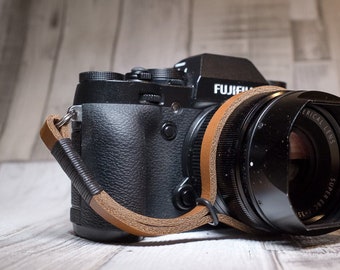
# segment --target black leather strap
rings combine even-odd
[[[94,178],[91,173],[86,167],[79,154],[75,151],[69,138],[64,138],[56,142],[51,152],[62,168],[69,177],[71,179],[72,183],[77,190],[85,201],[89,204],[93,196],[100,193],[103,189],[100,185]]]

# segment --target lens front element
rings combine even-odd
[[[328,113],[324,111],[320,112],[312,108],[304,108],[296,120],[289,138],[290,146],[288,170],[289,197],[298,217],[306,224],[315,222],[325,216],[329,210],[330,204],[335,192],[334,188],[337,184],[339,169],[339,147],[333,125],[338,129],[338,125],[333,117]]]

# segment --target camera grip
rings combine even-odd
[[[99,184],[116,200],[127,208],[142,214],[145,212],[146,204],[146,195],[147,181],[146,177],[147,149],[146,137],[150,137],[156,131],[153,131],[157,125],[159,112],[157,107],[151,105],[150,107],[133,105],[129,106],[121,104],[84,104],[82,112],[81,143],[81,156],[84,162],[96,179],[100,179]]]

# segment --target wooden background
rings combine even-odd
[[[134,66],[155,67],[169,67],[183,58],[205,52],[250,58],[267,78],[286,81],[290,89],[317,89],[339,94],[340,56],[340,1],[336,0],[174,0],[16,0],[0,0],[0,161],[31,160],[40,160],[50,158],[49,154],[43,147],[37,135],[41,124],[46,115],[50,113],[63,114],[71,104],[79,72],[90,70],[111,70],[125,73]]]
[[[38,136],[39,129],[46,115],[52,113],[64,114],[72,102],[79,72],[89,70],[111,70],[125,73],[133,66],[156,67],[169,67],[184,57],[205,52],[250,58],[267,78],[286,81],[290,89],[318,89],[339,95],[340,61],[340,0],[0,0],[0,269],[158,269],[319,269],[340,269],[340,231],[317,237],[299,237],[285,236],[274,238],[260,238],[239,233],[232,230],[192,232],[184,234],[146,239],[142,242],[126,245],[94,243],[74,236],[69,220],[70,194],[70,184],[67,178],[42,145]]]

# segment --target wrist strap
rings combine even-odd
[[[227,215],[215,213],[212,206],[215,202],[217,189],[216,177],[212,177],[209,167],[214,167],[213,159],[210,163],[209,156],[214,156],[211,151],[201,151],[206,155],[205,160],[208,160],[201,180],[202,190],[200,202],[196,207],[187,213],[179,217],[167,219],[152,218],[138,214],[124,207],[118,203],[108,194],[103,189],[98,183],[87,168],[77,151],[75,150],[69,137],[68,125],[59,127],[60,117],[56,115],[50,115],[46,120],[41,130],[40,134],[42,139],[60,165],[71,180],[73,185],[93,210],[105,220],[120,229],[134,235],[143,236],[156,236],[193,230],[194,229],[213,222],[215,225],[220,222],[237,229],[249,233],[263,233],[263,232],[249,226]],[[221,111],[227,107],[231,113],[234,107],[239,103],[250,96],[265,92],[270,92],[277,91],[282,88],[267,86],[259,87],[254,90],[243,93],[241,98],[236,96],[232,97],[225,102]],[[216,115],[223,120],[227,119],[228,114]],[[210,131],[219,130],[216,121]],[[216,136],[215,132],[212,132],[206,136]],[[212,143],[216,143],[217,139],[209,139]]]
[[[157,236],[167,234],[178,233],[194,229],[210,223],[214,221],[209,211],[209,208],[204,205],[198,205],[191,211],[177,218],[166,219],[152,218],[138,214],[122,206],[106,193],[94,178],[82,160],[78,153],[73,147],[71,141],[68,136],[68,126],[62,126],[59,130],[55,125],[61,119],[56,115],[50,115],[46,120],[41,130],[40,134],[42,139],[62,168],[71,180],[71,181],[83,198],[95,212],[108,222],[120,229],[134,235],[143,236]],[[221,214],[217,214],[218,221],[245,232],[252,233],[258,233],[258,231],[228,216]],[[202,183],[202,192],[201,199],[208,201],[212,205],[214,202],[216,194],[216,183],[211,182],[209,183]]]

